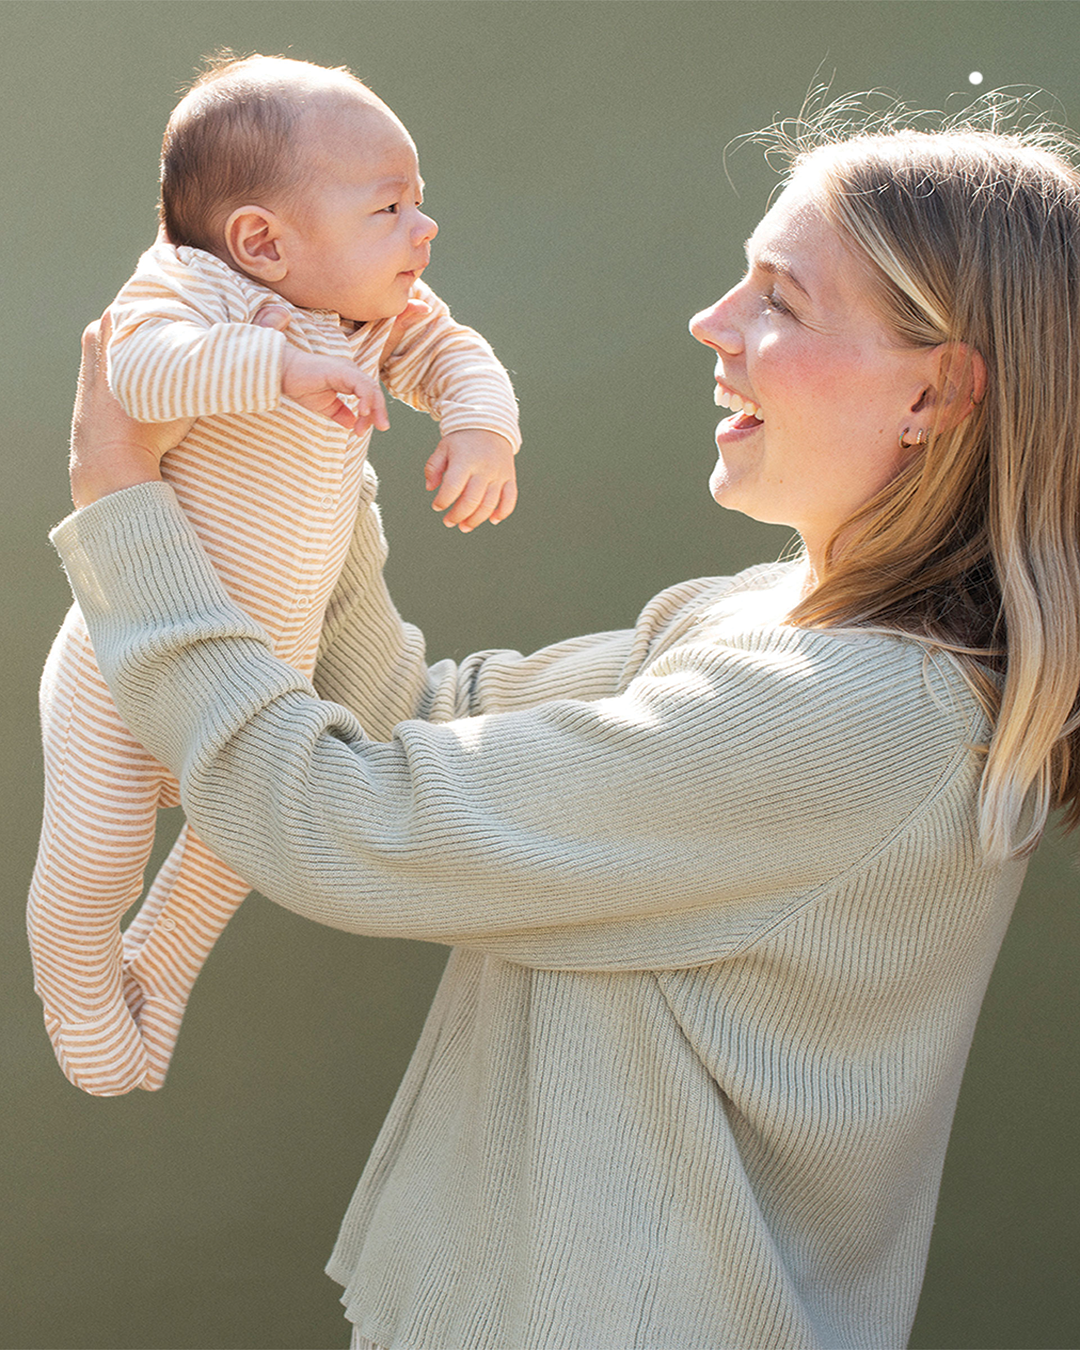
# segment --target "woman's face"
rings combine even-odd
[[[693,335],[718,353],[716,403],[737,410],[717,427],[718,462],[709,482],[715,501],[762,521],[793,526],[801,533],[813,563],[837,529],[898,472],[905,454],[898,442],[929,423],[929,414],[917,415],[933,377],[932,352],[900,346],[881,322],[873,305],[869,264],[847,245],[816,205],[815,180],[807,171],[784,191],[747,243],[748,270],[742,281],[711,307],[695,316],[690,326]]]

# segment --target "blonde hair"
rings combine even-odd
[[[242,204],[278,205],[300,194],[307,180],[307,168],[297,134],[300,121],[313,107],[350,96],[378,102],[363,83],[344,68],[331,69],[288,58],[258,55],[237,58],[229,51],[206,58],[204,69],[169,117],[162,145],[160,218],[166,238],[175,245],[190,245],[225,257],[220,228],[231,211]]]
[[[804,626],[858,625],[899,630],[952,654],[993,722],[981,783],[979,832],[988,855],[998,859],[1032,850],[1053,808],[1064,808],[1067,826],[1080,824],[1080,179],[1066,141],[1042,126],[1006,132],[971,121],[931,131],[903,125],[838,135],[835,106],[824,130],[803,125],[791,164],[792,176],[813,173],[819,204],[832,223],[871,261],[882,315],[901,342],[922,348],[953,342],[980,353],[988,372],[985,394],[959,426],[931,426],[928,446],[917,448],[896,478],[844,526],[844,548],[831,553],[819,585],[792,616]],[[1000,104],[989,103],[992,122],[1000,121]]]

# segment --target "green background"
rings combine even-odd
[[[3,1345],[10,1347],[334,1347],[348,1344],[333,1285],[320,1273],[340,1217],[416,1036],[445,954],[433,946],[371,942],[316,928],[254,897],[227,930],[200,980],[165,1091],[100,1101],[71,1089],[55,1066],[32,991],[22,914],[41,808],[35,694],[41,662],[69,599],[44,533],[66,511],[65,442],[80,330],[109,300],[154,232],[156,158],[165,117],[204,52],[222,45],[348,65],[392,105],[415,135],[440,235],[428,277],[461,317],[483,330],[513,372],[523,407],[522,503],[510,522],[466,538],[442,529],[426,502],[419,468],[434,442],[433,425],[399,406],[375,448],[392,547],[391,578],[402,609],[426,628],[433,656],[493,645],[529,647],[574,631],[625,625],[660,586],[778,554],[788,537],[717,510],[705,491],[712,453],[711,359],[686,335],[687,318],[730,286],[772,183],[757,150],[722,158],[731,138],[796,110],[815,79],[833,75],[836,93],[881,86],[924,108],[967,102],[975,68],[990,86],[1040,85],[1057,97],[1063,118],[1080,126],[1080,6],[1026,1],[597,3],[356,0],[351,3],[134,3],[0,2],[0,255],[3,271],[4,596],[5,730],[3,958]],[[958,1114],[914,1345],[924,1347],[1073,1347],[1080,1345],[1077,1030],[1078,876],[1067,848],[1052,840],[1037,857],[987,999]]]

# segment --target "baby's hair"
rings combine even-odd
[[[251,203],[269,206],[291,199],[305,183],[306,167],[296,134],[302,118],[313,106],[356,94],[377,102],[365,85],[344,68],[327,68],[288,58],[255,54],[240,58],[224,50],[205,59],[204,68],[170,116],[162,146],[160,218],[166,237],[171,244],[193,246],[223,256],[220,228],[233,208]]]

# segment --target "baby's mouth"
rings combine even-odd
[[[728,408],[735,412],[743,414],[734,425],[742,429],[761,424],[765,421],[759,406],[751,400],[743,397],[730,390],[718,381],[714,393],[714,401],[717,406]]]

